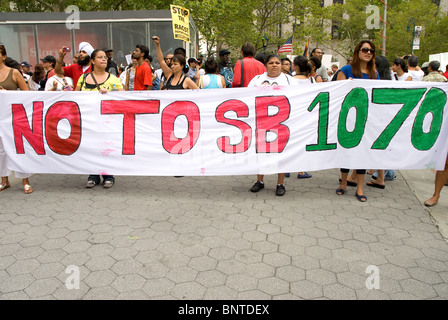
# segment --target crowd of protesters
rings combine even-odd
[[[82,91],[96,91],[104,94],[110,91],[175,90],[186,89],[205,89],[284,85],[293,85],[303,83],[313,83],[351,79],[371,79],[395,81],[448,81],[448,65],[445,74],[440,69],[440,63],[436,61],[425,63],[419,68],[417,56],[410,55],[395,59],[391,65],[384,56],[375,56],[375,46],[371,41],[365,40],[359,42],[345,66],[340,68],[334,63],[329,70],[322,63],[323,50],[316,48],[311,51],[311,57],[297,56],[292,61],[287,58],[281,58],[276,54],[269,55],[262,53],[256,54],[255,47],[250,43],[244,44],[241,49],[242,58],[233,65],[230,58],[230,51],[224,48],[217,53],[217,59],[210,57],[205,62],[195,57],[187,58],[185,49],[181,48],[163,54],[160,38],[154,35],[153,39],[160,68],[154,69],[148,46],[142,44],[136,45],[131,57],[132,62],[127,66],[118,66],[113,59],[113,48],[96,49],[88,42],[81,42],[71,64],[67,65],[64,59],[69,51],[68,47],[61,47],[57,57],[49,55],[39,60],[43,63],[36,64],[32,73],[32,65],[25,61],[20,64],[7,56],[6,48],[0,43],[0,90]],[[354,168],[352,175],[348,175],[350,169],[341,169],[340,184],[335,193],[339,195],[345,195],[347,186],[356,186],[355,195],[360,202],[368,201],[364,191],[364,185],[384,189],[386,180],[395,179],[395,170],[370,170]],[[437,204],[441,190],[448,178],[448,164],[443,171],[437,171],[434,195],[424,203],[427,207]],[[6,155],[0,138],[0,172],[2,179],[0,186],[0,192],[10,187],[8,176],[12,173],[8,170]],[[283,196],[286,191],[283,178],[290,177],[290,173],[278,173],[276,195]],[[33,192],[29,179],[30,174],[16,172],[16,176],[23,179],[24,192],[28,194]],[[264,188],[263,175],[258,175],[257,181],[249,191],[258,192]],[[86,187],[91,188],[101,183],[100,176],[90,175]],[[103,186],[110,189],[116,180],[112,175],[103,176]],[[297,178],[312,178],[311,174],[299,171]],[[364,184],[365,172],[372,174],[372,180]]]

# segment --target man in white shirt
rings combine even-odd
[[[414,56],[409,56],[407,60],[408,60],[408,72],[411,76],[412,77],[412,81],[422,81],[422,80],[425,75],[425,74],[418,66],[418,57]]]

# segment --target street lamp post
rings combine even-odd
[[[410,30],[412,30],[412,34],[411,51],[411,55],[413,55],[414,40],[415,34],[415,18],[413,17],[411,17],[408,22],[407,28],[406,31],[409,32]],[[411,29],[411,25],[412,25],[412,29]]]

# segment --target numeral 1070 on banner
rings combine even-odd
[[[372,103],[386,105],[403,104],[401,108],[375,141],[370,149],[383,150],[387,148],[394,137],[405,121],[423,98],[412,127],[411,142],[416,149],[422,151],[429,150],[435,143],[439,135],[442,126],[444,109],[447,99],[445,92],[437,88],[430,88],[425,96],[426,88],[407,89],[399,88],[373,88],[372,93]],[[342,104],[339,116],[337,131],[338,142],[343,147],[349,149],[359,145],[364,134],[367,121],[369,104],[367,91],[362,88],[353,88],[346,96]],[[318,132],[317,144],[306,145],[306,151],[319,151],[337,149],[337,143],[328,143],[329,109],[330,101],[329,92],[320,92],[310,105],[307,110],[311,112],[318,106]],[[347,118],[351,108],[356,108],[356,117],[354,129],[350,132],[347,128]],[[423,122],[428,113],[432,113],[432,119],[429,131],[425,132],[423,128]]]

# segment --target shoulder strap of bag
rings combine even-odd
[[[100,87],[95,78],[92,72],[90,74],[98,90],[99,91],[100,91]]]

